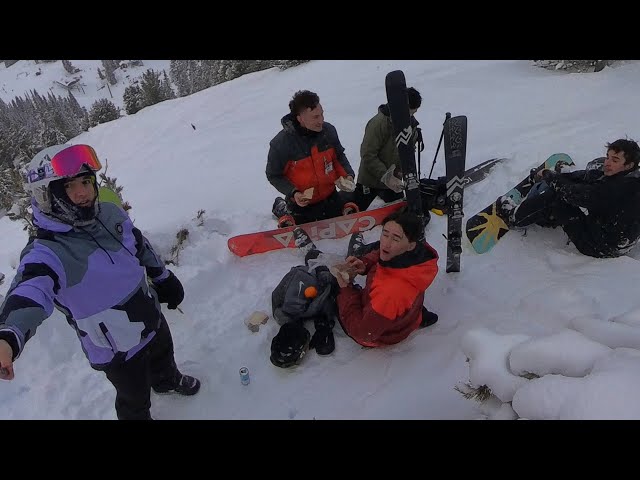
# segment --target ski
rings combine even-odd
[[[445,124],[444,137],[445,164],[447,181],[446,186],[447,204],[447,249],[446,272],[459,272],[460,268],[462,248],[461,244],[462,236],[463,202],[467,136],[467,116],[457,116],[449,119]]]
[[[396,144],[398,150],[405,187],[405,192],[408,209],[422,219],[423,215],[415,155],[416,132],[412,127],[404,73],[400,69],[387,74],[385,80],[386,95]]]

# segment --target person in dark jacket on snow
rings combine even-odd
[[[31,193],[34,224],[38,227],[37,236],[31,237],[21,254],[20,265],[0,310],[0,379],[14,379],[14,363],[39,326],[56,308],[64,314],[77,335],[85,355],[93,368],[103,372],[116,389],[115,409],[118,419],[150,419],[150,391],[194,395],[200,389],[200,381],[179,371],[175,362],[172,337],[159,303],[167,303],[169,309],[176,309],[184,297],[183,287],[175,275],[165,267],[163,262],[123,209],[112,203],[97,201],[96,171],[101,169],[100,162],[92,146],[63,144],[49,147],[36,154],[27,168],[25,189]]]
[[[355,194],[355,202],[361,211],[366,210],[377,196],[386,202],[402,199],[404,187],[399,155],[394,136],[388,105],[384,104],[379,106],[378,113],[367,122],[360,150],[361,160],[358,173]],[[421,138],[417,120],[414,115],[421,106],[422,98],[419,92],[411,86],[407,91],[413,134],[411,141],[414,145]]]
[[[547,228],[561,226],[579,252],[585,255],[600,258],[618,257],[627,253],[636,245],[640,236],[640,172],[638,168],[640,161],[640,148],[634,140],[619,139],[606,145],[606,157],[603,163],[588,166],[586,170],[563,173],[547,170],[531,173],[537,182],[522,202],[515,208],[507,198],[501,197],[500,215],[510,227],[523,227],[536,223]]]
[[[284,197],[276,197],[272,210],[278,221],[280,227],[334,217],[357,212],[356,204],[350,201],[348,193],[354,190],[354,172],[345,154],[334,126],[324,120],[323,109],[317,94],[306,89],[295,93],[289,104],[290,113],[281,118],[283,129],[271,140],[265,172],[268,180]],[[338,192],[335,187],[343,191]]]

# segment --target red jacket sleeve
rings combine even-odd
[[[380,253],[379,248],[359,258],[364,262],[365,268],[364,275],[367,275],[372,266],[378,263]]]

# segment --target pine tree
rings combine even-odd
[[[57,128],[64,136],[67,140],[76,136],[80,133],[80,129],[75,118],[72,113],[70,108],[67,107],[65,100],[61,97],[57,97],[49,92],[47,96],[47,108],[49,115],[49,120],[53,126]]]
[[[91,126],[91,123],[87,109],[84,107],[82,107],[83,113],[82,117],[80,121],[80,124],[83,131],[88,131]]]
[[[113,102],[106,98],[102,98],[93,103],[89,111],[89,119],[91,127],[120,118],[120,112]]]
[[[176,86],[177,90],[178,96],[182,97],[188,95],[189,91],[187,75],[186,68],[186,61],[182,60],[170,60],[170,72],[169,74],[172,81]]]
[[[204,89],[211,85],[210,80],[202,75],[203,69],[207,70],[206,61],[200,60],[188,60],[186,69],[188,77],[189,95],[195,93]]]
[[[79,120],[84,116],[85,111],[84,107],[81,106],[75,97],[72,93],[73,92],[69,92],[68,101],[69,106],[70,106],[74,116]]]
[[[56,120],[54,108],[51,102],[34,90],[32,90],[30,99],[35,107],[36,127],[35,138],[37,143],[41,149],[54,145],[66,143],[67,138],[62,131],[58,121]]]
[[[206,89],[213,85],[212,77],[212,73],[214,66],[215,61],[209,60],[201,60],[194,63],[192,68],[194,77],[193,80],[193,89],[192,93]]]
[[[211,63],[210,73],[209,71],[210,77],[211,85],[216,85],[224,82],[226,67],[226,60],[214,60]]]
[[[274,66],[276,66],[281,70],[285,70],[289,68],[297,66],[307,62],[309,62],[309,60],[279,60],[277,65]]]
[[[8,166],[11,152],[11,147],[8,133],[10,125],[10,119],[9,115],[10,107],[0,98],[0,168],[4,163]]]
[[[563,70],[582,73],[591,72],[599,72],[607,66],[611,64],[612,60],[533,60],[534,65],[547,69],[558,70]]]
[[[140,85],[142,92],[144,106],[148,106],[153,105],[162,101],[160,73],[149,68],[142,76],[140,83]]]
[[[194,60],[184,60],[179,62],[179,66],[181,69],[181,83],[177,84],[178,92],[180,96],[185,96],[190,95],[193,91],[193,78],[195,62]]]
[[[36,137],[40,147],[39,150],[46,148],[50,146],[64,144],[67,140],[66,136],[56,127],[45,112],[40,118],[40,128],[37,137]]]
[[[114,60],[102,60],[101,62],[103,66],[105,72],[105,76],[110,85],[114,85],[118,82],[115,76],[115,70],[118,66]]]
[[[171,86],[171,82],[165,70],[163,70],[163,77],[161,81],[161,87],[160,85],[162,100],[163,101],[176,98],[176,95]]]
[[[11,165],[0,166],[0,209],[10,210],[17,202],[27,203],[29,196],[24,190],[23,179],[19,167],[15,167]]]
[[[249,72],[251,67],[252,60],[231,60],[230,67],[227,80],[231,80],[239,77]]]
[[[80,70],[75,67],[72,64],[69,60],[63,60],[61,61],[64,68],[69,74],[74,74],[78,72]]]
[[[10,132],[10,137],[13,150],[12,154],[14,163],[21,164],[30,160],[37,152],[43,148],[41,145],[37,127],[32,130],[28,130],[24,125],[14,124]],[[38,119],[34,119],[34,123],[36,123]]]
[[[135,114],[145,106],[144,103],[142,90],[139,85],[135,84],[127,87],[124,92],[123,97],[123,103],[125,107],[125,112],[129,115]]]
[[[59,96],[57,103],[58,106],[56,114],[62,117],[61,121],[64,126],[64,134],[70,139],[78,135],[83,132],[81,124],[82,114],[78,115],[78,113],[75,109],[69,97],[65,98]]]

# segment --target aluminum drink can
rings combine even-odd
[[[249,371],[247,367],[241,367],[239,371],[241,381],[242,385],[247,385],[251,382],[250,381]]]

